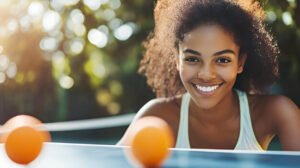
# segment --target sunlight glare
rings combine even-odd
[[[0,71],[5,71],[8,67],[10,63],[10,62],[9,58],[5,55],[0,55]]]
[[[72,79],[71,77],[67,75],[63,75],[59,80],[59,83],[61,87],[65,89],[69,89],[73,87],[74,83],[73,77]]]
[[[0,72],[0,82],[1,84],[5,82],[6,78],[5,74],[2,72]]]
[[[52,37],[44,37],[40,42],[40,48],[45,51],[52,51],[56,50],[58,46],[58,42],[57,42],[56,38]]]
[[[37,1],[33,2],[29,5],[28,10],[27,10],[29,15],[34,17],[38,17],[43,14],[45,9],[42,3]]]
[[[17,67],[15,63],[10,63],[10,64],[7,69],[6,72],[7,77],[11,78],[11,79],[15,77],[17,73]]]
[[[43,24],[42,22],[43,28],[46,32],[48,32],[52,31],[56,28],[57,28],[61,21],[60,15],[55,11],[51,11],[51,10],[46,12],[43,18]]]
[[[89,8],[94,11],[95,11],[100,8],[100,7],[102,3],[102,1],[100,0],[83,0],[84,4]]]
[[[293,21],[293,19],[290,13],[291,12],[284,12],[282,15],[282,19],[284,24],[288,26],[291,25],[292,25]]]
[[[124,41],[130,38],[133,33],[133,28],[127,24],[125,24],[121,26],[114,31],[114,35],[118,40],[123,41]]]
[[[103,48],[107,45],[108,41],[108,38],[106,34],[101,31],[97,29],[91,29],[88,33],[88,40],[93,44],[99,48]]]

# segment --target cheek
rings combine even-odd
[[[188,66],[184,66],[183,64],[179,64],[178,70],[179,72],[180,77],[183,82],[187,82],[188,81],[195,76],[196,73],[197,75],[197,71],[195,71],[195,68],[192,68]]]
[[[219,71],[220,76],[224,79],[223,80],[227,81],[228,82],[235,81],[235,80],[237,76],[237,69],[234,67],[235,68],[231,67],[227,67],[229,68],[224,68],[220,70]]]

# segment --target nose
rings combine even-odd
[[[216,78],[216,72],[214,67],[210,65],[204,64],[204,65],[200,67],[198,72],[197,76],[200,80],[204,82],[208,82],[215,78]]]

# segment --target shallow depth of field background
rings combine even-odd
[[[149,0],[8,0],[0,0],[0,125],[8,119],[18,114],[27,114],[35,116],[44,122],[56,122],[106,117],[129,113],[134,113],[145,103],[155,96],[147,85],[145,77],[137,74],[139,61],[143,53],[142,43],[154,26],[152,13],[155,1]],[[274,93],[279,93],[289,97],[300,107],[300,0],[262,0],[266,13],[266,24],[278,41],[281,52],[280,65],[281,79],[269,89]],[[113,144],[121,137],[126,127],[80,131],[53,132],[54,141]],[[279,149],[276,138],[270,149]]]

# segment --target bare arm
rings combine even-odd
[[[278,96],[273,103],[274,104],[273,109],[275,112],[276,117],[275,118],[276,127],[276,131],[281,143],[282,147],[283,150],[292,151],[300,151],[300,111],[298,107],[289,99],[283,96]]]
[[[124,146],[129,146],[131,134],[133,128],[137,120],[146,116],[156,116],[161,118],[163,117],[159,116],[159,112],[161,108],[162,104],[160,100],[158,99],[153,99],[146,103],[137,113],[135,117],[127,129],[125,133],[118,143],[115,145]]]

